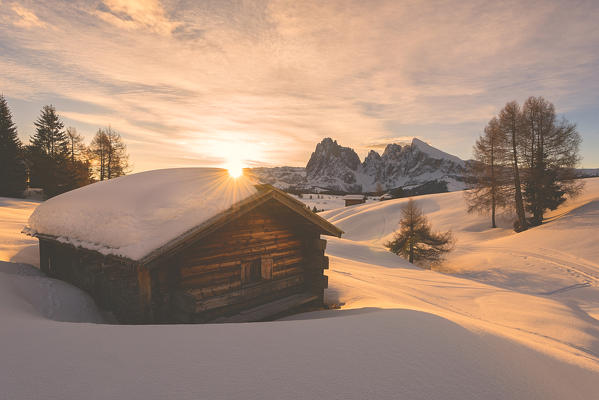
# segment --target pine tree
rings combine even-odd
[[[421,208],[417,206],[413,199],[409,199],[401,211],[400,229],[395,234],[393,240],[384,245],[391,250],[390,251],[407,259],[410,263],[424,261],[439,262],[442,258],[444,254],[452,250],[454,242],[453,236],[451,232],[437,233],[431,231],[431,227]]]
[[[511,160],[512,178],[514,189],[514,200],[517,217],[517,220],[514,225],[515,230],[519,232],[527,229],[528,226],[526,218],[522,193],[522,183],[520,173],[519,145],[522,128],[522,121],[520,108],[517,102],[513,101],[506,104],[499,114],[499,127],[505,136],[508,144],[508,153]]]
[[[35,122],[36,132],[30,139],[30,144],[26,150],[26,155],[30,168],[30,186],[43,188],[46,195],[51,197],[78,187],[75,181],[69,157],[68,140],[64,127],[54,107],[51,105],[43,107],[40,116]]]
[[[8,105],[3,95],[0,95],[0,196],[21,196],[25,188],[26,181],[25,166],[21,156],[21,143],[18,137],[16,127],[12,119],[12,115],[8,107]]]
[[[511,194],[509,190],[508,163],[507,139],[504,132],[500,128],[498,119],[494,116],[485,128],[484,133],[477,141],[474,147],[474,162],[469,169],[468,180],[470,190],[464,192],[466,201],[468,205],[468,212],[491,213],[491,227],[496,229],[496,208],[505,208],[509,203],[509,198]]]
[[[64,130],[64,125],[60,120],[55,108],[51,104],[43,107],[40,117],[34,124],[36,128],[36,132],[30,141],[32,147],[40,152],[53,158],[65,157],[68,153],[68,138]]]
[[[523,126],[520,145],[527,171],[524,196],[526,203],[526,209],[533,215],[529,221],[531,225],[538,225],[542,223],[545,210],[553,210],[566,200],[566,196],[574,196],[580,191],[582,184],[574,179],[575,175],[574,170],[579,161],[579,147],[581,140],[575,125],[564,119],[557,121],[554,105],[541,97],[529,97],[522,108],[522,116]]]

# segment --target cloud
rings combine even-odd
[[[118,28],[131,30],[134,29],[147,28],[154,32],[165,35],[169,35],[182,24],[169,19],[159,0],[104,0],[97,8],[97,15],[102,19]]]
[[[379,150],[384,150],[388,144],[398,144],[403,145],[411,143],[414,136],[402,136],[400,137],[389,137],[381,138],[374,140],[367,145],[368,149]]]
[[[24,28],[46,27],[46,23],[42,21],[32,12],[26,8],[22,6],[17,3],[12,3],[11,8],[13,11],[20,18],[13,21],[13,25]]]
[[[191,163],[210,165],[230,146],[242,146],[237,152],[248,163],[304,165],[317,142],[327,135],[361,151],[402,138],[418,137],[467,159],[472,144],[488,120],[507,101],[540,94],[555,102],[559,112],[597,107],[599,87],[595,72],[599,66],[599,31],[595,28],[599,7],[587,1],[573,5],[558,2],[410,1],[235,1],[197,2],[189,0],[175,1],[74,0],[71,4],[50,0],[18,4],[49,25],[62,28],[54,30],[14,30],[0,23],[0,85],[7,96],[40,103],[69,98],[58,109],[72,121],[98,127],[110,124],[124,135],[138,170]]]

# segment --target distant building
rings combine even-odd
[[[364,195],[347,195],[342,198],[344,199],[346,208],[348,206],[350,206],[365,203],[366,199]]]
[[[323,305],[324,290],[329,282],[323,270],[328,268],[328,259],[324,254],[326,243],[319,235],[341,236],[342,231],[311,211],[303,204],[289,195],[271,186],[247,183],[247,190],[233,200],[232,184],[212,169],[188,169],[153,171],[127,176],[75,190],[41,204],[30,220],[30,234],[40,239],[40,269],[50,275],[69,282],[88,292],[100,306],[113,312],[119,321],[125,323],[174,323],[241,322],[266,320],[302,307]],[[107,247],[98,242],[85,244],[80,236],[85,233],[85,226],[95,226],[107,233],[102,240],[109,240],[126,230],[134,239],[129,250],[115,249],[116,242]],[[95,208],[97,213],[81,213],[85,206]],[[170,233],[173,226],[184,228],[181,233]],[[159,234],[163,236],[160,243],[154,241]],[[71,219],[71,208],[77,216]],[[189,229],[184,224],[191,218]]]

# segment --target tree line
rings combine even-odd
[[[584,184],[576,179],[575,167],[580,163],[579,150],[581,139],[575,124],[564,118],[558,118],[553,104],[542,97],[529,97],[521,107],[516,101],[508,102],[499,113],[490,120],[474,146],[474,159],[467,179],[471,190],[465,192],[469,212],[490,213],[492,227],[496,228],[496,212],[501,209],[513,211],[515,215],[514,230],[519,232],[542,223],[546,211],[555,209],[569,197],[578,196]]]
[[[546,210],[554,210],[568,198],[578,196],[584,185],[577,177],[575,169],[580,161],[579,150],[581,139],[575,125],[564,118],[557,118],[554,105],[542,97],[529,97],[521,107],[516,101],[509,102],[487,124],[473,148],[474,159],[471,163],[466,178],[470,190],[464,192],[469,212],[487,213],[491,215],[491,227],[496,228],[496,214],[498,210],[510,211],[515,215],[514,230],[518,232],[542,224]],[[441,261],[442,257],[454,247],[455,240],[451,232],[433,232],[429,223],[421,208],[411,199],[401,208],[400,228],[385,246],[392,252],[402,256],[410,262],[421,263],[427,261],[434,263]]]
[[[43,106],[39,118],[34,122],[35,132],[27,145],[22,144],[17,134],[17,129],[5,98],[0,94],[0,196],[21,197],[27,186],[43,189],[46,196],[51,197],[88,184],[124,175],[129,171],[128,153],[122,137],[110,127],[99,129],[88,146],[82,136],[72,127],[65,128],[55,108],[51,105]]]

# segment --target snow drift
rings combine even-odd
[[[366,309],[319,312],[301,315],[301,319],[267,323],[212,325],[130,326],[94,324],[99,317],[86,295],[63,283],[40,275],[29,267],[0,262],[0,340],[5,344],[0,349],[0,383],[3,399],[41,398],[61,400],[86,398],[91,400],[121,398],[146,400],[170,398],[179,399],[363,399],[368,398],[391,399],[541,399],[586,398],[597,389],[595,374],[561,362],[517,344],[494,336],[476,333],[448,320],[431,314],[407,310]]]
[[[120,398],[137,399],[197,399],[329,398],[350,399],[376,398],[435,399],[592,399],[599,390],[599,289],[596,236],[599,219],[599,179],[588,179],[584,195],[550,214],[545,225],[517,235],[511,231],[509,216],[501,220],[501,229],[489,229],[488,217],[466,214],[461,192],[417,197],[436,230],[452,229],[459,240],[455,252],[443,266],[453,275],[418,269],[385,250],[382,245],[396,228],[403,199],[375,202],[321,213],[346,231],[345,239],[329,240],[329,301],[342,304],[342,309],[307,313],[278,322],[224,325],[120,326],[101,323],[102,317],[83,292],[43,275],[31,267],[0,262],[0,342],[0,387],[5,398],[92,399]],[[16,208],[0,207],[0,220],[16,225]],[[14,243],[6,248],[18,247],[18,231],[14,230]]]

